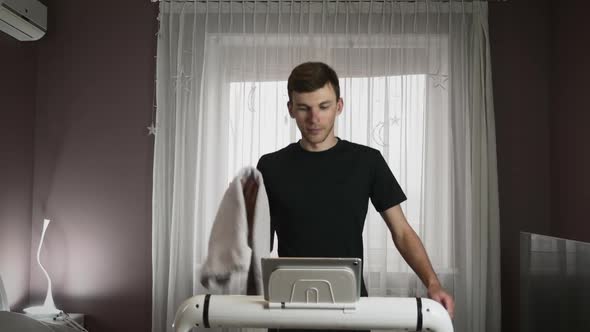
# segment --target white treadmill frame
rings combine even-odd
[[[360,297],[360,259],[309,259],[305,258],[283,259],[279,258],[263,261],[265,296],[223,295],[197,295],[186,300],[178,309],[173,325],[176,332],[189,332],[193,327],[216,328],[256,328],[366,330],[375,329],[403,329],[416,331],[453,332],[453,325],[445,308],[439,303],[429,299],[417,298],[382,297]],[[313,300],[308,296],[310,291],[316,295]]]

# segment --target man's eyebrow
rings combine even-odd
[[[297,103],[296,101],[295,106],[296,107],[304,107],[309,108],[310,106],[304,103]]]
[[[310,108],[312,107],[304,103],[300,103],[296,102],[293,104],[295,104],[294,106],[298,108],[301,107]],[[319,105],[324,107],[332,104],[332,102],[331,100],[328,100],[321,102]]]

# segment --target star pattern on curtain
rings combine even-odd
[[[434,88],[439,88],[445,90],[446,90],[447,86],[448,79],[448,75],[438,74],[430,74],[428,75],[432,82]]]
[[[182,67],[179,70],[176,75],[171,76],[171,83],[173,91],[179,91],[181,90],[185,93],[190,93],[190,84],[192,80],[192,75],[187,74]]]
[[[155,137],[156,131],[156,127],[154,123],[152,123],[147,127],[146,127],[148,131],[148,136],[154,135]]]

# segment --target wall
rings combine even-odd
[[[590,39],[587,14],[590,10],[590,2],[579,0],[552,1],[552,18],[553,26],[551,44],[552,67],[551,74],[551,137],[552,223],[551,233],[555,236],[590,242],[590,222],[587,208],[590,201],[590,132],[590,109],[588,99],[590,88]]]
[[[0,62],[2,66],[0,81],[0,246],[0,275],[4,282],[11,309],[21,309],[28,300],[28,295],[31,219],[33,168],[33,142],[35,99],[35,76],[36,72],[35,53],[35,43],[20,42],[6,34],[0,32]]]
[[[503,332],[518,331],[519,321],[519,231],[526,231],[550,235],[551,228],[550,133],[550,39],[551,23],[549,1],[511,0],[504,3],[489,3],[489,21],[497,136],[501,239],[501,270],[502,322]]]
[[[590,141],[590,115],[587,98],[590,87],[590,63],[588,56],[590,37],[587,33],[587,20],[590,4],[581,0],[567,1],[509,1],[505,3],[490,3],[490,40],[492,51],[495,108],[497,125],[499,182],[500,188],[502,263],[503,332],[519,330],[519,285],[518,232],[525,231],[590,242],[590,225],[585,208],[590,200],[590,153],[586,143]]]
[[[151,121],[153,91],[156,20],[157,6],[146,0],[120,1],[113,0],[93,1],[60,0],[49,2],[48,33],[38,44],[34,179],[32,217],[32,249],[37,247],[43,218],[52,220],[46,236],[46,245],[43,258],[52,277],[56,305],[68,312],[86,313],[86,327],[92,331],[149,331],[151,324],[151,189],[153,136],[148,136],[146,127]],[[31,300],[40,302],[44,299],[45,282],[31,254]]]

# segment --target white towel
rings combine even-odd
[[[261,265],[261,258],[270,256],[270,214],[268,201],[262,175],[258,170],[252,167],[247,167],[242,169],[230,184],[222,199],[211,232],[208,247],[208,255],[201,271],[201,282],[208,288],[210,279],[214,279],[218,284],[225,284],[231,279],[232,275],[242,272],[249,271],[255,282],[260,296],[263,288]],[[252,248],[248,245],[248,227],[242,181],[246,179],[252,175],[258,184],[255,208],[253,213]],[[246,294],[247,285],[244,281],[239,287],[238,294]]]

